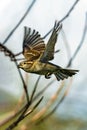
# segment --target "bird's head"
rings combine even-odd
[[[26,71],[28,71],[31,67],[33,63],[32,61],[23,61],[19,63],[18,67]]]

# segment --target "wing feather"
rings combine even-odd
[[[55,44],[56,44],[58,35],[62,27],[62,24],[57,22],[57,20],[54,25],[53,31],[49,40],[48,41],[47,46],[46,44],[46,48],[40,60],[42,62],[47,62],[53,59],[54,58]]]
[[[38,34],[40,33],[35,30],[31,30],[31,28],[25,27],[24,28],[24,33],[23,48],[23,55],[24,55],[26,59],[31,60],[35,59],[34,60],[37,58],[39,58],[39,57],[45,49],[45,45],[43,39],[44,38],[41,38],[40,34]]]

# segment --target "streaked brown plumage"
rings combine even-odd
[[[24,35],[23,46],[23,54],[25,58],[25,61],[22,61],[19,65],[19,67],[23,69],[25,71],[31,73],[33,73],[41,75],[45,75],[45,78],[50,78],[50,77],[53,73],[56,77],[58,81],[63,79],[68,78],[68,77],[73,75],[77,73],[75,72],[78,72],[78,70],[64,69],[61,67],[56,65],[49,62],[50,60],[54,59],[55,43],[56,45],[58,35],[62,27],[62,24],[60,24],[56,22],[55,23],[51,36],[48,41],[48,42],[46,46],[43,40],[38,32],[34,30],[31,33],[31,29],[27,27],[25,27]]]

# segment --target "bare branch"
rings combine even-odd
[[[8,128],[5,129],[7,130],[11,130],[17,126],[18,124],[22,119],[25,113],[29,107],[29,104],[26,104],[22,112],[22,113],[16,121],[11,124]]]
[[[54,105],[54,103],[56,100],[58,96],[61,97],[59,95],[61,91],[63,89],[64,85],[64,81],[62,81],[60,86],[57,91],[53,94],[45,106],[36,114],[32,117],[31,121],[34,122],[41,118],[44,114],[45,116],[46,110],[47,112],[49,108],[53,103]]]
[[[84,23],[84,28],[82,36],[80,43],[79,43],[77,48],[69,62],[67,66],[68,68],[70,66],[77,55],[82,46],[84,42],[87,30],[87,14],[86,12],[85,25]]]
[[[59,23],[63,22],[64,20],[68,18],[68,17],[71,13],[75,7],[76,5],[79,1],[80,0],[76,0],[75,2],[70,9],[66,14],[60,21],[59,19]],[[43,37],[44,39],[50,34],[53,29],[54,28],[50,29],[50,31]]]
[[[41,102],[43,100],[43,96],[42,96],[39,101],[35,104],[33,108],[27,112],[24,116],[24,118],[34,111]]]
[[[31,113],[34,111],[41,102],[43,98],[43,95],[34,106],[32,109],[30,109],[26,114],[27,109],[29,108],[30,104],[27,104],[23,110],[22,113],[17,120],[12,123],[8,128],[5,129],[7,130],[11,130],[17,126],[20,121],[21,121]]]
[[[68,18],[68,17],[74,9],[76,5],[79,1],[80,0],[76,0],[75,2],[70,9],[66,14],[59,22],[60,23],[64,21],[64,20]],[[46,34],[45,35],[43,38],[44,39],[50,34],[53,29],[54,28],[50,29],[50,31]],[[17,56],[23,53],[21,52],[18,53],[14,56]]]
[[[60,23],[64,21],[71,13],[75,7],[76,5],[80,0],[76,0],[75,2],[70,9],[66,15],[59,21]]]
[[[70,60],[68,65],[66,66],[69,67],[70,66],[76,55],[79,51],[84,41],[86,35],[87,27],[87,12],[86,14],[86,18],[83,32],[82,37],[80,43],[77,48],[73,56]],[[65,98],[66,94],[67,93],[72,81],[72,78],[70,81],[70,85],[69,83],[68,88],[65,92],[61,99],[54,108],[54,109],[41,119],[39,123],[44,120],[46,119],[54,113],[58,107],[62,102]]]
[[[51,116],[57,109],[61,103],[65,98],[65,95],[63,95],[63,96],[60,101],[61,102],[58,102],[56,106],[53,108],[51,112],[50,112],[41,119],[36,123],[37,125],[41,123]]]
[[[12,52],[6,47],[4,45],[0,44],[0,51],[2,51],[6,54],[5,55],[10,57],[10,59],[14,61],[18,71],[23,84],[24,89],[26,94],[27,102],[27,104],[18,112],[12,115],[12,117],[10,117],[10,119],[20,113],[20,115],[17,120],[10,125],[6,130],[10,130],[17,126],[20,121],[22,120],[37,108],[37,107],[40,103],[42,101],[43,97],[41,97],[39,101],[36,103],[32,109],[28,110],[31,104],[32,105],[31,103],[33,103],[33,101],[37,99],[40,95],[44,93],[44,92],[55,80],[52,81],[45,87],[35,96],[34,97],[39,81],[41,76],[39,76],[38,80],[37,80],[32,93],[29,101],[29,95],[27,90],[27,86],[26,85],[23,77],[19,68],[18,67],[17,59],[14,57],[19,55],[23,52],[20,52],[16,55]],[[36,119],[35,116],[37,117],[37,114],[38,116],[39,114],[38,119],[42,116],[41,115],[45,114],[45,113],[52,104],[57,99],[57,95],[58,97],[59,95],[60,90],[63,91],[60,89],[59,89],[53,97],[52,96],[47,105],[48,106],[45,106],[42,110],[42,112],[38,112],[32,119],[33,122],[33,119]],[[12,35],[14,32],[18,27],[27,15],[30,10],[33,6],[36,1],[37,0],[33,0],[31,4],[24,15],[18,23],[10,33],[6,39],[4,40],[3,44],[5,44]],[[86,19],[83,35],[80,43],[72,58],[71,59],[70,63],[67,65],[70,66],[75,57],[80,49],[82,45],[86,34],[87,28],[87,23],[86,25],[87,19],[87,13],[86,15]],[[64,93],[61,98],[59,96],[60,99],[60,100],[54,108],[53,110],[43,117],[40,121],[44,120],[45,119],[54,113],[58,107],[62,102],[64,99],[66,95],[66,92],[68,91],[64,91]],[[75,2],[68,12],[59,22],[63,22],[71,13],[78,2],[80,0],[76,0]],[[52,30],[51,28],[51,30],[42,38],[45,38]]]
[[[4,125],[5,124],[17,116],[23,111],[26,106],[25,104],[25,106],[21,108],[18,112],[14,112],[14,110],[11,115],[3,120],[1,121],[0,122],[0,126]]]
[[[41,76],[39,76],[37,80],[35,86],[34,84],[34,88],[30,99],[30,102],[32,102],[34,95],[38,86],[38,84],[41,78]]]
[[[61,31],[64,43],[65,47],[66,47],[67,57],[70,61],[71,55],[71,53],[68,41],[65,33],[63,29],[61,30],[63,31]]]
[[[67,89],[63,91],[65,92],[63,94],[59,94],[62,96],[60,97],[58,93],[58,95],[60,99],[59,98],[58,102],[54,108],[47,114],[41,119],[36,123],[37,125],[43,121],[44,121],[48,118],[56,111],[59,106],[64,100],[69,91],[70,86],[71,86],[72,81],[72,77],[69,83],[67,88],[65,88]],[[62,84],[62,86],[61,93],[63,90],[64,89],[65,89],[63,86],[65,84]]]
[[[29,12],[32,8],[36,1],[37,0],[33,0],[31,4],[30,6],[29,4],[29,6],[25,13],[17,24],[13,29],[8,35],[4,41],[3,42],[4,45],[9,39],[15,31],[23,21],[28,14]]]
[[[40,95],[44,93],[48,87],[56,81],[55,79],[50,82],[39,92],[37,94],[33,99],[33,101],[37,99]]]
[[[20,70],[18,67],[18,64],[14,56],[14,53],[11,51],[6,47],[0,43],[0,51],[3,51],[5,55],[10,57],[11,61],[13,59],[16,66],[21,79],[23,84],[24,90],[26,94],[27,102],[29,102],[29,96],[26,85]]]

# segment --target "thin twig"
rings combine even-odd
[[[32,122],[36,121],[42,117],[42,116],[46,114],[46,110],[47,112],[50,106],[51,107],[52,104],[54,104],[58,96],[61,97],[59,95],[61,92],[64,86],[64,81],[62,81],[60,87],[58,87],[57,91],[53,94],[45,106],[36,114],[32,117],[31,121],[34,121]]]
[[[40,95],[44,93],[49,86],[53,84],[56,80],[55,79],[50,82],[39,92],[37,94],[33,99],[34,102]]]
[[[32,103],[31,100],[28,104],[27,103],[23,109],[21,114],[18,119],[11,124],[6,130],[11,130],[17,126],[19,122],[25,118],[27,116],[34,111],[41,102],[43,98],[43,95],[40,99],[39,101],[38,99],[38,101],[31,110],[29,110],[26,114],[26,112],[31,104]],[[39,75],[38,82],[36,82],[36,86],[37,86],[40,79],[40,77]],[[34,93],[33,92],[33,94],[34,94]],[[32,96],[32,98],[33,98],[33,97]]]
[[[38,84],[41,78],[41,76],[39,76],[34,86],[34,87],[33,91],[31,95],[30,102],[32,102],[34,95],[38,86]]]
[[[27,102],[29,102],[29,96],[26,85],[20,70],[18,67],[18,64],[14,56],[14,53],[11,51],[6,47],[0,43],[0,51],[4,52],[5,55],[10,57],[11,60],[14,60],[14,62],[17,68],[19,74],[22,81],[24,90],[26,94]]]
[[[23,108],[23,113],[22,114],[18,119],[16,122],[16,125],[14,122],[13,126],[14,124],[15,126],[20,122],[18,121],[22,120],[25,113],[29,106],[29,103],[27,108],[26,106],[24,110]],[[60,20],[59,22],[62,20],[62,21],[66,19],[67,18],[75,6],[76,4],[73,6],[73,8],[71,8],[70,12],[69,10],[69,14],[68,12],[67,14],[64,18]],[[9,35],[8,39],[5,39],[3,43],[4,45],[6,43],[12,34],[13,34],[16,29],[20,24],[20,22],[15,29],[15,30],[14,29],[11,35]],[[18,65],[14,57],[15,63],[16,65],[19,72],[20,75],[21,73],[19,69],[18,69]],[[23,75],[20,76],[22,80],[23,80],[23,77],[21,77]],[[26,91],[26,84],[25,87],[24,86],[25,89],[25,93]],[[15,56],[13,53],[11,54],[14,56]],[[25,83],[24,81],[23,84]],[[77,1],[78,3],[78,0]],[[22,21],[21,20],[21,22],[22,22]],[[44,88],[44,90],[45,90],[45,89]],[[42,92],[43,92],[43,91],[42,90]],[[27,91],[27,93],[28,93],[28,92]],[[34,91],[34,93],[35,93],[35,92]],[[41,93],[40,92],[40,94],[41,94]],[[34,94],[33,93],[33,95],[34,95]],[[33,97],[33,96],[32,95],[32,97]],[[28,98],[29,98],[29,97],[28,96]]]
[[[76,0],[75,2],[70,9],[66,14],[59,22],[60,23],[64,21],[64,20],[68,18],[68,17],[71,13],[75,7],[76,5],[79,1],[80,0]],[[53,29],[53,28],[49,30],[47,34],[44,34],[46,35],[42,38],[44,39],[50,34]],[[18,53],[14,56],[18,56],[23,53],[21,52]]]
[[[9,39],[18,27],[23,21],[28,14],[29,12],[32,8],[36,1],[37,0],[33,0],[31,4],[31,6],[30,4],[27,10],[20,20],[17,24],[12,30],[3,42],[4,45]]]
[[[25,106],[21,108],[18,112],[12,112],[12,115],[11,115],[5,119],[1,121],[0,122],[0,126],[4,125],[5,124],[17,116],[23,111],[26,106],[25,104]]]
[[[73,60],[74,60],[82,46],[84,42],[87,30],[87,14],[86,12],[85,24],[84,25],[84,29],[82,35],[82,37],[78,46],[72,57],[69,62],[67,66],[68,67],[71,65]]]
[[[50,112],[37,122],[36,125],[38,125],[44,121],[52,115],[56,110],[65,98],[65,95],[63,95],[63,96],[59,102],[57,104],[52,110],[51,112]]]
[[[4,49],[5,55],[9,56],[12,61],[14,60],[16,66],[18,71],[23,84],[24,89],[26,94],[27,102],[29,102],[29,97],[28,93],[27,88],[22,75],[19,69],[18,70],[18,65],[16,59],[15,58],[15,54],[12,53],[9,49],[5,47],[0,44],[0,50],[3,51]],[[28,8],[24,15],[20,20],[16,26],[14,28],[9,34],[5,40],[4,40],[3,44],[5,44],[15,31],[22,22],[29,12],[33,6],[36,1],[37,0],[33,0],[31,4]],[[13,115],[14,116],[16,116],[20,111],[19,112]],[[21,112],[23,111],[25,107],[24,107]],[[5,53],[5,51],[6,51],[6,52]],[[25,109],[25,111],[26,111],[26,110]],[[11,118],[12,118],[12,117],[11,116]]]
[[[39,100],[34,106],[32,109],[27,112],[24,116],[24,118],[34,111],[41,102],[43,99],[43,95]]]
[[[22,95],[19,100],[14,111],[16,112],[20,109],[18,108],[22,108],[21,107],[25,100],[24,100],[26,96],[26,93],[23,91]],[[28,86],[28,75],[29,74],[25,73],[25,78],[26,86]]]
[[[71,13],[75,7],[76,5],[80,0],[76,0],[74,4],[72,6],[68,12],[59,22],[60,23],[64,21]]]
[[[71,13],[75,7],[76,5],[79,1],[80,0],[76,0],[75,2],[70,9],[66,14],[59,22],[60,23],[64,21]],[[53,29],[53,28],[42,38],[44,39],[50,34]],[[21,52],[18,53],[14,56],[18,56],[23,53]]]
[[[60,21],[59,19],[59,23],[63,22],[67,17],[68,19],[68,17],[71,13],[79,1],[80,0],[76,0],[75,2],[70,9],[66,14]],[[54,28],[50,29],[50,31],[43,37],[44,39],[50,34],[53,29]]]
[[[16,56],[14,57],[18,56],[24,52],[20,52],[14,55]]]
[[[19,116],[17,120],[10,125],[9,124],[8,128],[5,129],[7,130],[11,130],[17,126],[18,124],[22,119],[25,113],[29,107],[29,103],[28,105],[27,103],[23,110],[21,115]]]
[[[72,77],[68,85],[67,89],[66,87],[65,88],[62,86],[63,88],[61,89],[61,93],[63,90],[62,89],[65,89],[66,88],[66,90],[64,90],[64,93],[62,94],[60,93],[60,95],[59,98],[61,99],[57,100],[58,102],[54,108],[47,114],[41,119],[36,123],[37,125],[46,120],[48,118],[56,111],[57,109],[64,100],[66,96],[68,94],[68,90],[70,87],[72,82]],[[60,97],[61,96],[61,97]]]
[[[29,104],[28,104],[24,106],[20,111],[15,113],[7,119],[2,122],[1,121],[1,125],[7,122],[15,117],[20,113],[23,113],[21,115],[16,122],[16,124],[14,123],[10,125],[12,126],[9,126],[9,129],[16,126],[23,117],[29,107]],[[8,48],[1,44],[0,45],[0,51],[3,51],[7,57],[8,55],[12,61],[13,59],[17,67],[18,67],[16,60],[14,56],[13,52],[11,52]],[[52,81],[48,84],[48,85],[44,87],[44,89],[39,92],[34,98],[33,101],[37,99],[47,88],[47,87],[51,85],[55,80],[54,80]],[[21,78],[23,80],[23,84],[25,84],[24,80],[19,69],[17,68]],[[35,87],[36,86],[35,90],[37,87],[38,83],[40,79],[40,77],[39,77],[37,82],[36,83]],[[35,93],[34,91],[33,95]],[[27,90],[26,92],[28,92]],[[27,98],[29,98],[28,96]],[[27,95],[28,95],[28,94],[27,93]],[[29,102],[29,101],[28,100],[28,102]]]
[[[38,102],[37,102],[33,108],[26,113],[26,112],[31,104],[32,102],[32,101],[34,94],[36,91],[37,86],[41,76],[40,75],[35,85],[35,87],[32,93],[31,99],[29,103],[25,106],[21,114],[18,119],[9,126],[6,130],[10,130],[16,127],[21,120],[22,120],[36,109],[36,108],[40,103],[42,101],[43,97],[42,96]]]
[[[74,54],[71,63],[70,63],[70,61],[69,61],[70,64],[67,65],[67,67],[70,67],[71,63],[72,63],[77,53],[77,55],[84,41],[86,35],[86,31],[87,31],[87,13],[86,13],[86,20],[85,20],[85,25],[84,26],[83,34],[82,35],[81,41]],[[55,112],[59,105],[62,103],[63,100],[65,99],[66,94],[67,90],[69,90],[67,89],[61,99],[60,102],[57,103],[57,105],[54,107],[54,109],[50,112],[45,117],[41,119],[42,122],[43,120],[47,119],[50,116]],[[70,87],[70,84],[69,84],[68,89]],[[71,84],[71,81],[70,81]],[[71,60],[71,59],[70,59]]]
[[[67,57],[70,61],[71,57],[71,52],[67,38],[65,33],[63,29],[61,30],[63,31],[61,31],[64,43],[65,47],[66,47]]]
[[[17,120],[12,123],[8,128],[5,129],[7,130],[11,130],[17,126],[20,121],[21,121],[31,113],[34,111],[41,102],[43,98],[43,95],[34,106],[33,108],[26,113],[26,112],[30,105],[28,103],[22,113]]]

